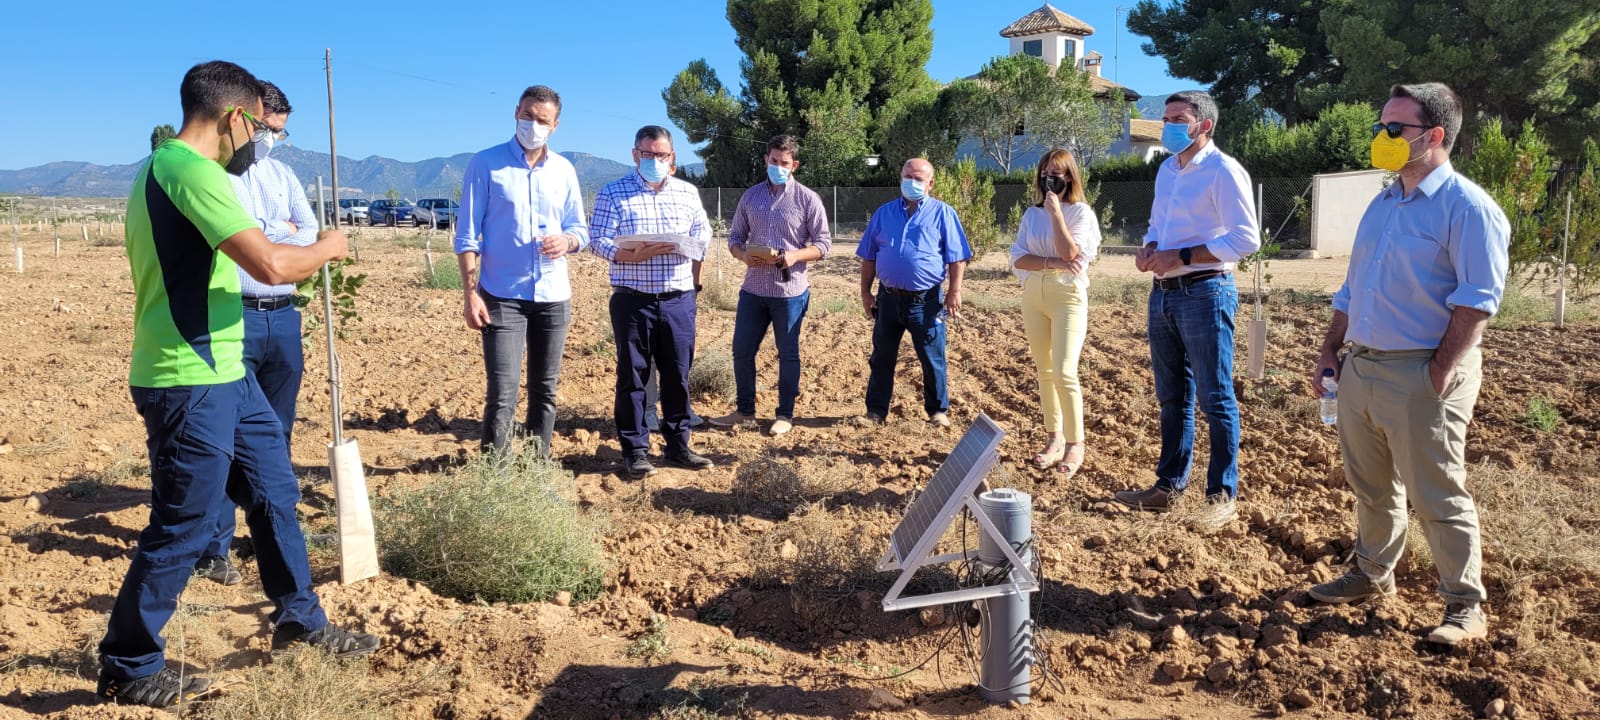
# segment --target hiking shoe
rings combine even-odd
[[[154,674],[132,680],[117,680],[101,674],[98,681],[96,695],[109,699],[118,704],[133,704],[159,708],[167,708],[203,694],[211,685],[211,680],[202,677],[181,675],[170,667],[164,667]]]
[[[668,463],[682,468],[699,471],[713,468],[714,464],[712,460],[698,454],[687,448],[673,451],[668,451],[665,458]]]
[[[711,419],[710,421],[713,426],[722,427],[732,427],[748,423],[752,423],[756,421],[756,416],[752,413],[743,413],[735,411],[729,414]]]
[[[1396,594],[1392,579],[1385,584],[1380,584],[1374,581],[1358,568],[1351,568],[1345,575],[1332,581],[1314,586],[1309,590],[1309,595],[1320,602],[1332,604],[1342,604]]]
[[[876,427],[885,425],[886,421],[884,416],[874,413],[869,411],[863,415],[856,418],[856,423],[863,426]]]
[[[947,414],[948,413],[940,412],[939,413],[935,413],[929,417],[929,422],[933,425],[939,428],[947,428],[951,427],[951,422]]]
[[[1195,529],[1212,530],[1219,529],[1237,517],[1236,501],[1225,493],[1219,493],[1207,496],[1205,506],[1196,512],[1190,523]]]
[[[1487,634],[1487,623],[1485,615],[1478,604],[1449,603],[1442,623],[1429,634],[1428,641],[1452,647],[1465,641],[1485,638]]]
[[[315,631],[304,631],[298,624],[289,623],[275,628],[271,642],[272,653],[276,654],[291,650],[298,646],[314,647],[328,651],[335,659],[347,659],[365,656],[378,649],[381,641],[374,635],[346,630],[329,624]]]
[[[657,470],[653,464],[648,459],[647,455],[641,453],[633,456],[625,463],[624,471],[629,476],[635,478],[643,478],[655,474]]]
[[[227,556],[211,556],[200,559],[195,568],[195,576],[202,577],[226,586],[238,585],[242,580],[242,576],[232,564]]]
[[[769,429],[769,434],[773,436],[781,435],[791,431],[793,424],[791,418],[780,416],[775,419]]]
[[[1171,509],[1176,502],[1181,493],[1158,487],[1152,487],[1144,490],[1132,491],[1119,491],[1113,496],[1117,502],[1135,509],[1157,512],[1165,512]]]

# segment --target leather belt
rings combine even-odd
[[[242,296],[242,303],[245,308],[261,311],[269,311],[283,308],[293,304],[293,295],[281,295],[280,296],[262,297]]]
[[[928,291],[927,289],[921,290],[906,290],[892,287],[880,284],[881,289],[888,293],[903,297],[915,298],[919,298],[925,295]]]
[[[640,291],[626,286],[612,286],[617,293],[657,300],[667,300],[679,297],[689,292],[685,290],[675,290],[656,293]]]
[[[1176,290],[1189,287],[1197,282],[1221,276],[1227,276],[1229,272],[1221,270],[1206,270],[1171,278],[1153,279],[1154,287],[1163,290]]]

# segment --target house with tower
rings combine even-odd
[[[1000,31],[1000,35],[1009,41],[1009,54],[1033,56],[1040,59],[1057,72],[1074,71],[1086,74],[1096,96],[1110,101],[1118,91],[1130,104],[1142,98],[1139,93],[1103,76],[1104,54],[1088,48],[1088,40],[1096,31],[1085,22],[1047,3],[1041,7],[1014,21]],[[1122,132],[1107,151],[1107,156],[1136,154],[1148,160],[1160,151],[1161,124],[1159,120],[1130,119],[1123,123]],[[1035,152],[1017,156],[1017,166],[1036,163],[1039,153]]]

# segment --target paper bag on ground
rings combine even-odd
[[[333,480],[338,526],[341,582],[347,584],[378,575],[379,570],[375,539],[375,529],[357,442],[348,439],[341,445],[329,445],[329,464]]]

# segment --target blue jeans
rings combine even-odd
[[[244,311],[245,334],[243,359],[248,373],[254,376],[264,396],[281,424],[285,448],[290,447],[298,393],[302,382],[304,363],[302,344],[302,319],[300,311],[291,305],[274,310],[264,311],[246,307]],[[236,530],[235,512],[229,506],[219,516],[215,538],[202,553],[202,558],[227,555]]]
[[[311,572],[295,507],[301,497],[279,423],[254,378],[247,373],[245,379],[221,385],[131,389],[132,398],[146,426],[151,475],[151,512],[110,615],[107,633],[98,646],[103,675],[127,681],[154,674],[164,666],[162,633],[203,549],[214,536],[215,513],[221,508],[243,507],[254,542],[263,589],[275,606],[268,619],[279,625],[292,623],[312,632],[328,624],[312,585]]]
[[[924,409],[928,416],[948,411],[949,405],[946,384],[946,331],[943,312],[942,285],[912,294],[903,294],[884,287],[880,284],[876,300],[873,348],[869,361],[870,372],[866,397],[867,413],[886,418],[892,400],[895,368],[901,337],[908,332],[922,369]]]
[[[779,360],[777,417],[793,418],[795,401],[798,395],[801,370],[799,343],[800,330],[809,306],[809,289],[797,297],[767,297],[740,290],[732,346],[733,361],[737,391],[736,397],[737,411],[744,414],[755,414],[756,356],[768,327],[772,327]]]
[[[1236,496],[1238,480],[1237,458],[1240,438],[1239,409],[1233,392],[1234,317],[1239,304],[1238,292],[1231,275],[1203,279],[1186,288],[1167,290],[1153,288],[1149,297],[1147,323],[1155,388],[1160,410],[1161,447],[1156,486],[1168,490],[1185,489],[1193,456],[1196,391],[1200,410],[1205,413],[1210,433],[1210,459],[1207,474],[1206,496],[1224,493],[1230,498]]]

